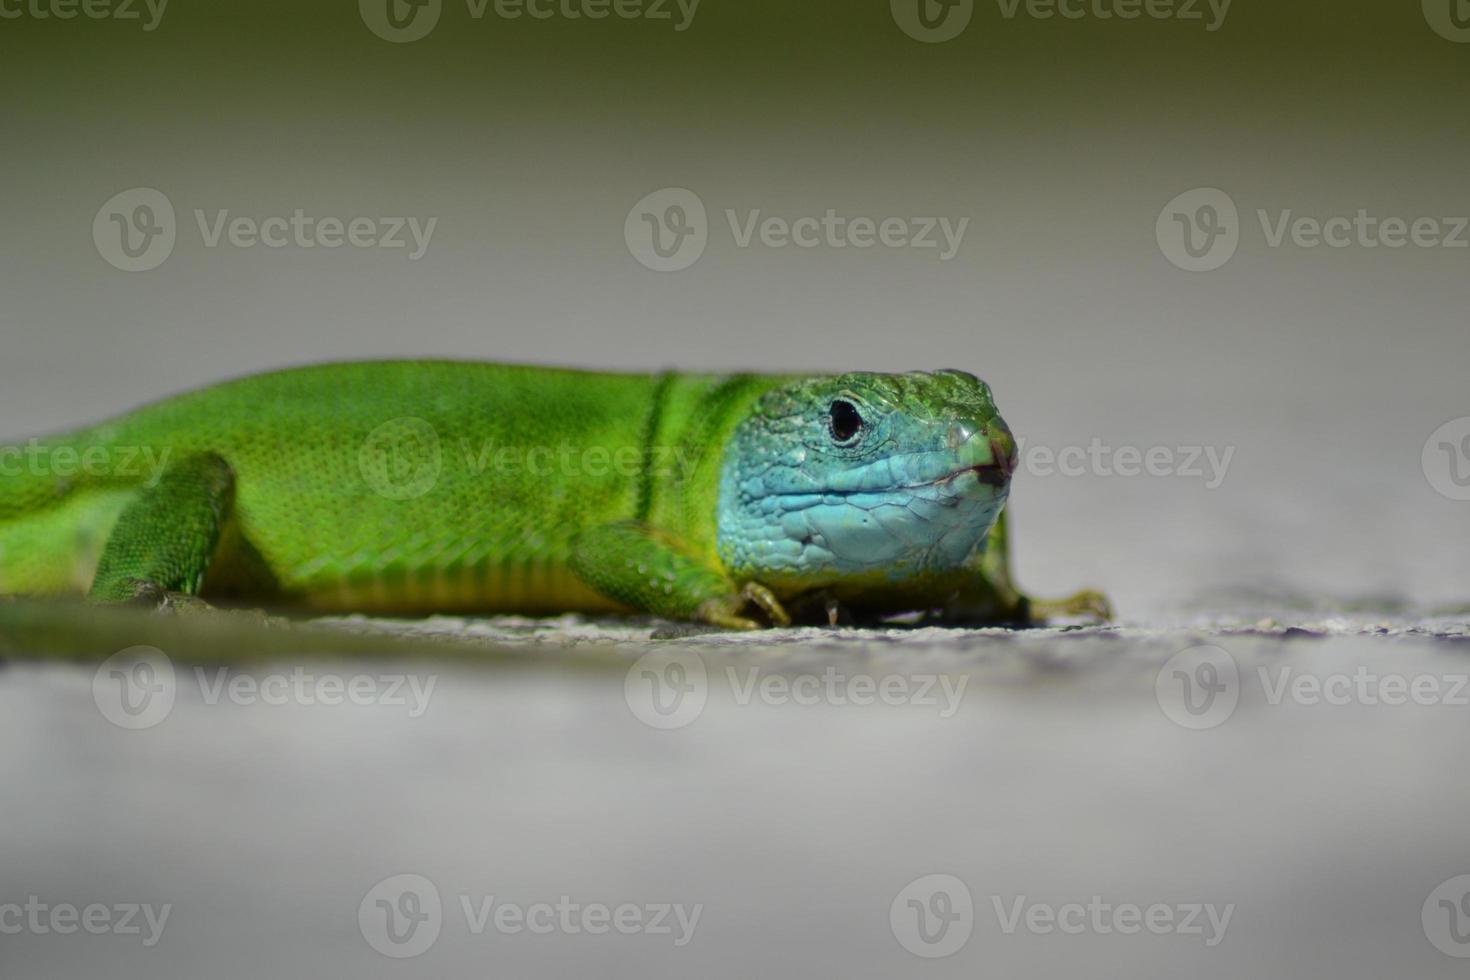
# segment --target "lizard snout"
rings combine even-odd
[[[982,483],[1001,487],[1008,483],[1017,465],[1017,448],[1013,435],[1006,424],[997,416],[985,422],[966,420],[952,423],[946,435],[947,446],[958,455],[961,470],[973,470]]]

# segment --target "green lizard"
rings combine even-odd
[[[246,377],[159,401],[94,427],[0,448],[0,594],[33,596],[86,595],[93,601],[184,608],[217,602],[314,611],[414,614],[442,611],[634,611],[734,628],[921,612],[964,623],[1028,623],[1063,613],[1106,618],[1106,601],[1090,591],[1054,603],[1029,600],[1010,581],[1003,510],[1016,457],[1015,443],[983,382],[963,372],[813,376],[600,373],[452,360],[325,364]]]

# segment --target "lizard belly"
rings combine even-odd
[[[440,612],[519,612],[540,614],[571,611],[594,612],[618,610],[620,606],[589,588],[570,569],[564,549],[543,552],[503,551],[459,561],[360,560],[348,557],[333,561],[320,558],[279,571],[273,590],[285,604],[316,612],[347,612],[417,614]]]
[[[621,607],[588,588],[574,575],[564,561],[534,560],[452,568],[428,567],[404,573],[386,572],[373,575],[347,575],[332,581],[313,581],[298,591],[287,588],[287,594],[298,596],[300,605],[311,611],[418,614],[441,612],[513,612],[540,614],[574,611],[586,612],[615,611]]]

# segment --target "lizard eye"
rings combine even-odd
[[[862,428],[863,422],[861,415],[851,402],[844,400],[836,400],[829,407],[829,426],[833,439],[839,443],[846,443],[852,440]]]

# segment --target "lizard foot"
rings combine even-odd
[[[269,615],[262,609],[222,609],[195,595],[165,589],[155,583],[134,579],[134,589],[131,602],[161,616],[196,617],[226,617],[263,627],[268,627],[287,624],[287,620]]]
[[[1113,612],[1110,602],[1102,593],[1092,590],[1082,590],[1068,597],[1053,600],[1033,598],[1029,600],[1029,618],[1036,622],[1044,622],[1054,618],[1084,618],[1099,623],[1112,621]]]
[[[753,582],[746,584],[739,593],[721,598],[708,600],[699,606],[698,617],[701,621],[727,629],[754,630],[762,628],[762,624],[754,619],[741,615],[747,606],[753,605],[763,612],[772,626],[790,626],[791,618],[774,594],[764,586]]]

